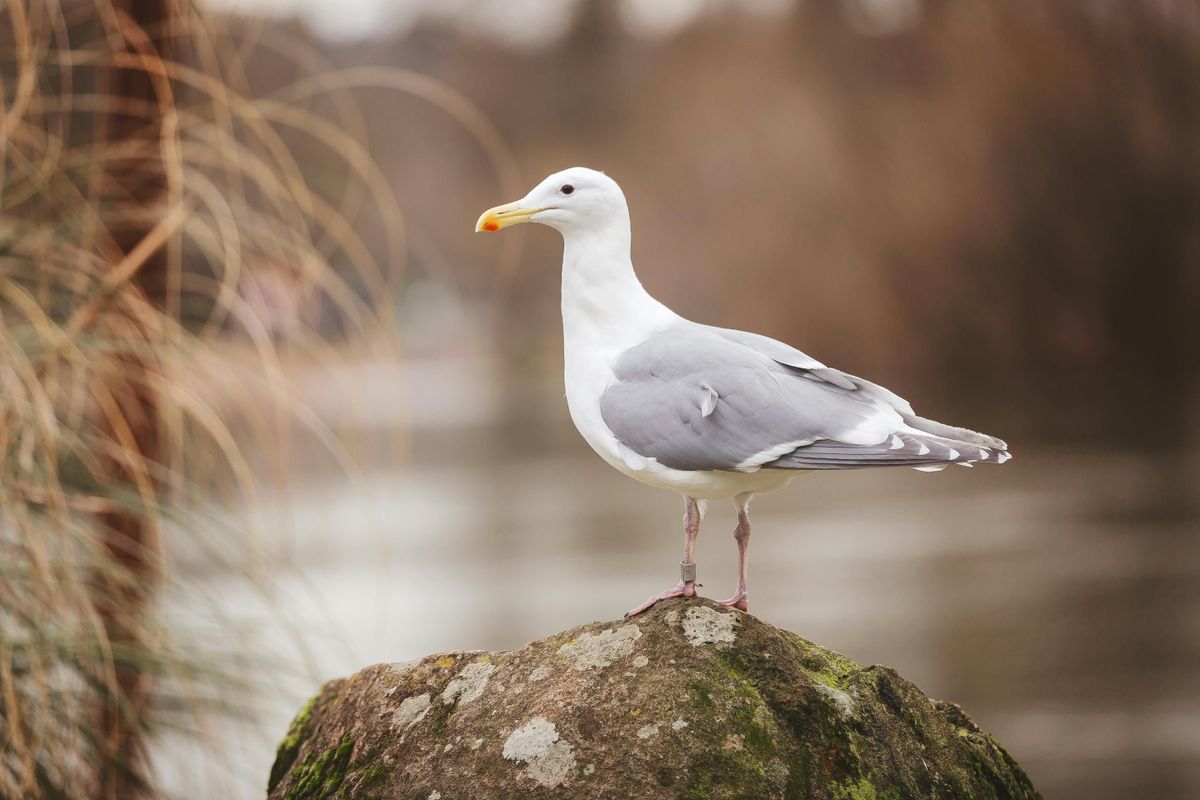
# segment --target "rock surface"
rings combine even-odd
[[[506,798],[810,798],[826,800],[905,800],[909,798],[1039,798],[1020,766],[956,706],[932,700],[889,668],[860,665],[755,618],[699,598],[664,602],[635,619],[585,625],[505,653],[468,652],[436,655],[408,664],[378,665],[327,684],[293,722],[279,750],[269,781],[270,800],[366,799],[393,800],[502,800]]]

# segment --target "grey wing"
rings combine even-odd
[[[707,326],[699,326],[716,334],[749,347],[779,363],[802,371],[809,377],[824,381],[840,388],[859,393],[863,396],[890,405],[899,412],[905,424],[914,429],[917,434],[964,443],[988,450],[1007,451],[1007,444],[999,438],[964,428],[947,425],[916,415],[910,403],[886,388],[854,375],[827,366],[789,345],[759,334]],[[999,457],[1001,464],[1008,457]]]
[[[716,334],[752,349],[783,365],[802,370],[810,376],[850,391],[859,391],[888,403],[903,413],[913,415],[913,409],[907,401],[887,389],[855,376],[827,366],[792,346],[766,336],[743,331],[707,326],[701,326]]]
[[[881,441],[901,420],[893,408],[804,375],[754,350],[704,330],[681,328],[663,332],[622,354],[615,367],[617,381],[600,398],[601,416],[623,447],[672,468],[687,470],[753,470],[802,446],[824,439],[872,444]]]
[[[739,330],[697,324],[698,328],[749,348],[781,364],[802,369],[824,369],[825,365],[810,356],[787,344],[763,335]]]
[[[917,429],[908,434],[904,418],[907,404],[898,409],[890,400],[891,393],[864,381],[868,389],[859,388],[852,377],[837,372],[837,383],[814,370],[835,372],[794,350],[800,359],[778,349],[788,346],[751,334],[743,335],[777,345],[774,353],[762,352],[762,342],[740,339],[742,332],[688,325],[662,331],[621,355],[615,366],[616,382],[599,398],[602,418],[624,448],[674,469],[754,471],[764,466],[787,469],[840,469],[881,465],[920,466],[952,460],[953,449],[935,442]],[[786,357],[799,363],[792,365],[775,357]]]

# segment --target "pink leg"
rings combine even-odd
[[[685,498],[684,532],[685,540],[681,573],[682,580],[674,587],[650,596],[645,602],[627,612],[626,617],[632,617],[648,609],[661,600],[681,596],[690,597],[696,595],[695,567],[693,558],[694,544],[699,532],[700,520],[700,511],[697,502],[691,498]]]
[[[733,534],[738,546],[738,576],[736,589],[734,595],[721,602],[744,611],[748,611],[748,579],[747,575],[748,545],[750,534],[750,525],[748,507],[750,497],[741,495],[737,500],[738,510],[738,522]]]

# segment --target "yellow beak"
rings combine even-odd
[[[489,209],[480,216],[476,224],[475,231],[495,232],[510,226],[529,221],[530,217],[545,209],[539,208],[526,209],[520,207],[518,201]]]

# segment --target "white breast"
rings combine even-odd
[[[794,471],[761,470],[751,473],[676,470],[639,455],[620,444],[601,416],[600,396],[615,382],[614,367],[621,353],[645,341],[651,334],[680,321],[680,317],[646,293],[629,269],[628,280],[597,280],[587,270],[573,270],[565,263],[562,302],[564,333],[564,379],[568,406],[572,420],[584,439],[607,463],[628,476],[651,486],[673,490],[697,499],[713,500],[733,497],[748,492],[765,492],[781,488],[797,475]]]
[[[640,314],[622,312],[632,303],[623,293],[612,291],[613,287],[585,287],[564,279],[562,311],[564,327],[564,380],[568,407],[574,424],[588,444],[611,465],[627,474],[633,474],[621,453],[621,447],[600,414],[600,396],[615,382],[614,369],[617,360],[624,351],[639,344],[655,331],[675,321],[676,316],[663,306],[647,308]]]

